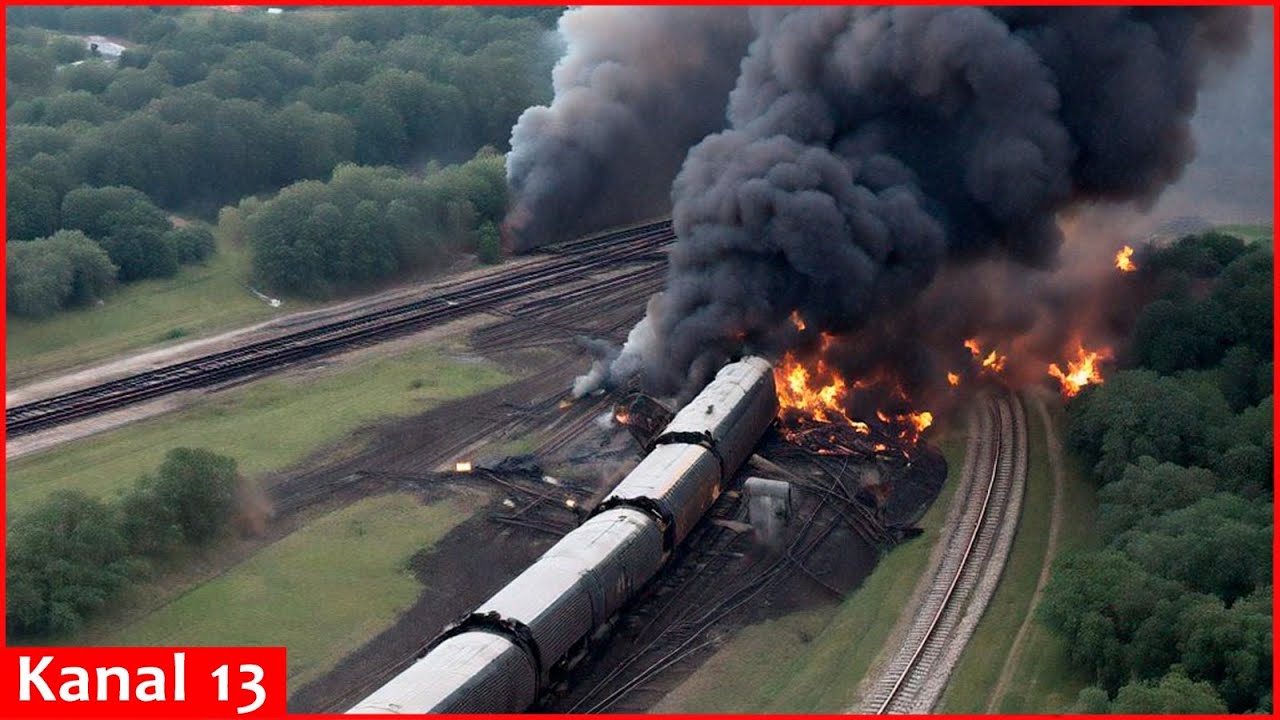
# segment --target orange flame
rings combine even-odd
[[[947,380],[950,385],[954,387],[959,385],[960,378],[958,374],[950,372],[946,373]]]
[[[999,373],[1003,371],[1008,357],[1000,354],[994,349],[984,356],[981,347],[975,337],[964,341],[964,346],[970,351],[974,358],[979,359],[983,368],[991,370],[992,372]]]
[[[626,410],[619,409],[614,413],[614,418],[617,423],[621,425],[625,425],[629,424],[630,416]]]
[[[791,321],[798,331],[802,332],[806,330],[807,325],[794,309],[790,316]]]
[[[1125,245],[1121,250],[1117,252],[1114,263],[1115,267],[1121,271],[1126,273],[1135,271],[1138,268],[1132,260],[1134,250],[1131,246]]]
[[[801,423],[808,419],[818,422],[846,424],[860,435],[870,435],[871,429],[867,423],[850,418],[845,410],[851,385],[839,373],[829,369],[821,359],[817,361],[812,371],[788,352],[774,369],[776,389],[780,407],[780,416],[792,411],[801,415]],[[882,423],[893,428],[902,441],[913,443],[919,439],[919,434],[932,425],[933,417],[929,411],[892,415],[879,409],[875,414]],[[863,382],[854,381],[851,388],[867,387]]]
[[[779,403],[782,409],[796,409],[820,422],[831,422],[830,415],[837,415],[847,422],[852,422],[844,416],[842,408],[847,389],[844,379],[836,373],[829,373],[821,360],[817,365],[817,374],[830,375],[831,379],[826,385],[811,377],[811,372],[788,352],[774,371]]]
[[[1049,365],[1048,370],[1049,375],[1059,380],[1063,396],[1067,398],[1074,397],[1085,386],[1091,384],[1102,384],[1104,380],[1099,366],[1101,362],[1113,358],[1110,349],[1106,348],[1096,351],[1087,351],[1082,344],[1077,344],[1077,359],[1066,361],[1067,368],[1066,373],[1055,363]]]

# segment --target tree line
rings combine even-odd
[[[299,10],[271,16],[262,11],[234,14],[191,8],[7,8],[7,239],[27,242],[76,228],[66,198],[83,188],[126,188],[138,191],[154,208],[212,218],[218,208],[303,181],[327,179],[339,165],[397,166],[412,174],[432,174],[437,164],[463,162],[484,147],[506,150],[511,128],[521,111],[550,97],[549,73],[556,54],[546,39],[559,8],[390,7]],[[114,250],[91,231],[84,234],[106,246],[122,282],[163,274],[173,263],[149,231],[161,229],[144,210],[132,216],[144,237]],[[91,32],[121,38],[132,45],[116,60],[94,56],[74,34]],[[142,246],[162,253],[154,268],[143,268],[131,250]]]
[[[318,298],[369,286],[410,270],[435,269],[453,252],[473,252],[489,263],[500,257],[500,241],[496,227],[506,207],[506,184],[503,156],[484,150],[465,164],[430,169],[418,177],[390,167],[339,166],[327,182],[306,181],[290,185],[266,201],[250,199],[223,211],[223,224],[244,228],[244,239],[251,245],[255,281],[274,292]]]
[[[1142,263],[1155,288],[1155,298],[1142,308],[1129,346],[1130,365],[1100,385],[1087,388],[1068,406],[1067,442],[1098,486],[1097,548],[1064,556],[1055,566],[1041,606],[1042,617],[1065,638],[1070,661],[1089,674],[1094,684],[1079,694],[1077,712],[1159,713],[1271,712],[1272,510],[1272,252],[1269,246],[1210,232],[1152,250]]]
[[[62,197],[60,212],[62,228],[49,236],[28,241],[7,243],[6,270],[6,293],[9,312],[28,317],[44,316],[64,308],[83,305],[102,298],[119,282],[175,275],[180,264],[201,263],[215,251],[216,243],[211,231],[201,225],[175,226],[167,214],[158,208],[142,192],[126,186],[78,187]]]
[[[6,529],[6,627],[12,638],[21,639],[62,635],[80,627],[86,619],[181,548],[206,545],[226,532],[236,511],[238,493],[246,492],[233,459],[204,449],[176,448],[167,453],[156,474],[143,476],[114,502],[104,502],[77,490],[57,491],[28,511],[15,517]]]

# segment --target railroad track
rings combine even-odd
[[[805,565],[807,559],[847,517],[828,515],[837,500],[853,502],[853,496],[843,480],[848,463],[838,471],[826,473],[829,483],[800,523],[796,534],[774,559],[734,577],[725,576],[723,582],[705,583],[700,590],[691,590],[699,577],[719,578],[727,571],[727,556],[724,551],[700,558],[691,566],[679,561],[658,583],[667,585],[669,595],[651,598],[651,602],[661,602],[637,637],[637,647],[621,662],[591,684],[590,689],[573,699],[566,712],[581,713],[635,712],[634,707],[614,708],[629,696],[645,690],[665,672],[720,642],[712,629],[797,571],[826,586],[822,580],[813,576]],[[744,500],[739,489],[735,500],[723,494],[707,515],[724,519],[740,518]],[[697,547],[718,547],[726,529],[705,523],[686,541]]]
[[[666,220],[562,243],[547,250],[545,257],[509,270],[482,277],[444,283],[421,299],[269,339],[6,409],[6,430],[11,437],[41,430],[178,391],[220,384],[229,380],[258,374],[353,346],[379,341],[522,299],[539,290],[579,280],[586,274],[610,268],[639,266],[646,274],[665,262],[664,247],[674,239],[670,221]]]
[[[1021,405],[1012,395],[993,399],[987,411],[979,414],[965,465],[966,487],[960,489],[957,499],[965,502],[930,584],[900,646],[881,675],[870,683],[859,712],[867,714],[929,713],[935,705],[958,658],[990,600],[1006,560],[1019,513],[1026,473],[1026,440],[1025,419]]]

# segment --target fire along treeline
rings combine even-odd
[[[650,390],[668,395],[696,388],[728,358],[744,350],[779,355],[785,349],[808,350],[856,378],[887,376],[913,396],[941,387],[969,355],[963,341],[976,338],[984,348],[1021,343],[1010,364],[1015,377],[1023,357],[1034,358],[1037,378],[1093,330],[1084,312],[1062,312],[1078,295],[1110,292],[1054,271],[1064,264],[1060,215],[1087,200],[1150,204],[1195,154],[1189,126],[1199,86],[1213,62],[1231,57],[1246,44],[1250,14],[1240,8],[823,8],[690,9],[583,8],[566,13],[560,27],[568,48],[555,77],[556,96],[549,107],[527,110],[514,130],[509,177],[517,198],[507,226],[527,246],[574,227],[566,218],[570,209],[615,206],[614,222],[661,211],[660,191],[672,180],[670,200],[678,237],[667,285],[617,356],[606,358],[577,390],[640,373]],[[740,56],[744,21],[749,27],[745,54]],[[725,74],[737,77],[726,95]],[[686,151],[687,137],[702,137]]]

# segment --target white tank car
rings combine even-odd
[[[422,658],[349,710],[349,714],[506,713],[524,711],[534,705],[549,681],[551,671],[622,608],[655,574],[719,495],[725,481],[743,464],[778,411],[771,364],[753,356],[722,368],[713,381],[673,418],[653,449],[598,507],[595,515],[560,540],[537,561],[474,612],[438,636]]]
[[[676,414],[665,430],[654,441],[655,447],[634,470],[624,478],[603,503],[602,507],[653,501],[669,525],[668,548],[678,545],[718,497],[724,484],[747,459],[766,428],[771,424],[778,411],[771,364],[761,358],[749,357],[724,367],[698,395]]]

